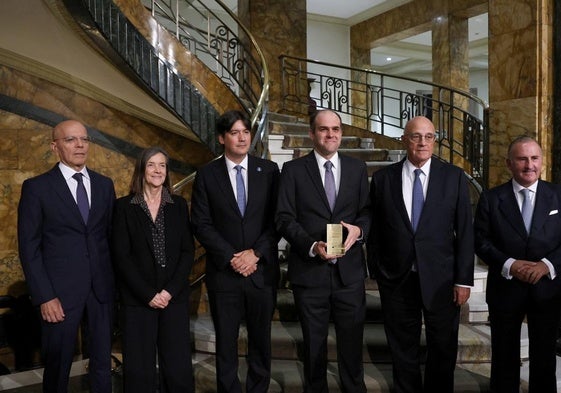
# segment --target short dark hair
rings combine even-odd
[[[242,121],[247,130],[251,130],[251,123],[249,119],[246,114],[238,110],[230,110],[222,114],[216,121],[216,130],[217,134],[223,135],[230,130],[234,123],[240,120]]]
[[[166,176],[163,185],[170,193],[172,192],[170,179],[169,176],[169,155],[164,149],[158,146],[152,146],[143,150],[137,159],[130,186],[130,194],[142,194],[143,190],[146,167],[148,160],[155,155],[159,153],[163,154],[166,159]]]
[[[510,142],[507,152],[507,158],[511,159],[510,158],[511,152],[514,146],[521,143],[534,142],[541,148],[540,144],[532,137],[528,135],[520,135]]]
[[[321,113],[328,112],[334,113],[339,119],[341,125],[342,127],[342,120],[340,115],[336,112],[332,110],[328,109],[324,109],[322,110],[318,110],[313,113],[310,117],[310,122],[309,120],[310,128],[313,132],[315,129],[316,123],[315,125],[317,116]]]

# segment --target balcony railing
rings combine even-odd
[[[380,73],[373,70],[348,67],[317,61],[281,55],[283,107],[285,111],[305,115],[315,107],[334,110],[341,114],[345,122],[375,132],[392,137],[400,137],[406,122],[414,116],[423,115],[431,119],[437,130],[437,145],[435,154],[447,161],[460,166],[483,187],[488,186],[488,105],[476,95],[429,82],[403,77]]]
[[[253,149],[262,150],[262,137],[265,132],[269,83],[269,76],[267,66],[262,52],[248,29],[243,25],[235,14],[220,0],[143,0],[143,4],[150,9],[153,17],[164,27],[169,31],[192,53],[209,67],[239,98],[250,117],[252,125],[256,130],[256,136],[253,140]]]

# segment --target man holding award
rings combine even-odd
[[[364,281],[366,274],[362,244],[370,224],[368,178],[365,163],[338,153],[342,135],[341,117],[336,113],[328,110],[321,110],[311,115],[309,135],[315,148],[310,154],[284,164],[281,175],[277,211],[275,219],[277,230],[291,244],[288,259],[288,276],[295,300],[303,333],[305,351],[304,362],[304,392],[327,392],[327,339],[330,317],[334,322],[337,339],[337,355],[339,368],[340,386],[342,392],[366,392],[362,360],[363,325],[365,314],[365,292]]]

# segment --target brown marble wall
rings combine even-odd
[[[553,43],[553,31],[552,22],[553,0],[490,0],[489,5],[489,73],[490,125],[490,181],[493,185],[509,179],[509,174],[505,169],[504,161],[508,144],[514,137],[525,134],[535,137],[541,143],[544,153],[544,161],[542,178],[548,179],[552,176],[550,168],[553,132],[552,119],[553,75],[552,71]]]
[[[351,64],[356,67],[362,67],[371,48],[429,30],[433,33],[433,82],[464,90],[468,88],[466,24],[468,18],[485,12],[489,12],[489,64],[490,174],[490,186],[503,182],[510,176],[505,167],[506,148],[512,139],[521,134],[528,134],[537,138],[544,150],[544,171],[541,177],[548,180],[551,176],[550,166],[553,134],[552,121],[553,74],[552,69],[553,45],[552,20],[554,0],[428,0],[414,1],[351,27]]]
[[[0,67],[0,93],[20,100],[71,119],[75,119],[104,133],[121,139],[129,144],[143,148],[152,145],[159,145],[165,148],[173,159],[190,164],[197,167],[209,161],[213,156],[203,145],[136,119],[69,90],[21,72],[5,67]],[[0,294],[21,295],[22,288],[16,284],[21,282],[23,277],[17,254],[17,206],[20,196],[21,185],[25,179],[39,174],[51,168],[57,161],[57,157],[50,149],[51,134],[52,130],[49,126],[9,112],[0,111],[0,132],[3,141],[0,145],[0,177],[2,181],[0,191],[0,220],[2,227],[0,234]],[[89,167],[112,178],[119,197],[127,193],[135,159],[122,152],[102,147],[92,142],[88,160]],[[171,177],[173,184],[182,179],[184,175],[172,173]],[[187,197],[189,191],[187,187],[185,191]]]
[[[279,57],[282,54],[306,58],[307,48],[307,27],[306,0],[238,0],[238,14],[243,23],[249,28],[255,38],[263,53],[269,68],[270,80],[270,110],[274,112],[281,110],[281,88],[282,84]],[[307,92],[306,86],[301,91]]]

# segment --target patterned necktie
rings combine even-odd
[[[325,171],[325,175],[324,186],[326,194],[331,211],[333,211],[335,205],[336,197],[336,189],[334,176],[332,170],[333,165],[331,161],[327,161],[324,163]]]
[[[242,174],[243,167],[237,164],[234,168],[237,170],[236,177],[236,184],[237,202],[241,215],[244,216],[246,205],[246,199],[245,186]]]
[[[532,220],[532,206],[530,198],[530,190],[525,188],[519,191],[522,193],[523,197],[521,212],[525,227],[528,234],[530,233],[531,224]]]
[[[423,173],[421,169],[415,169],[415,178],[413,184],[412,204],[411,221],[412,227],[414,231],[416,231],[423,208],[424,202],[423,187],[420,178],[420,174]]]
[[[87,193],[83,181],[83,177],[82,173],[75,173],[72,177],[77,181],[77,185],[76,194],[77,204],[84,221],[86,223],[88,222],[89,212],[89,205]]]

